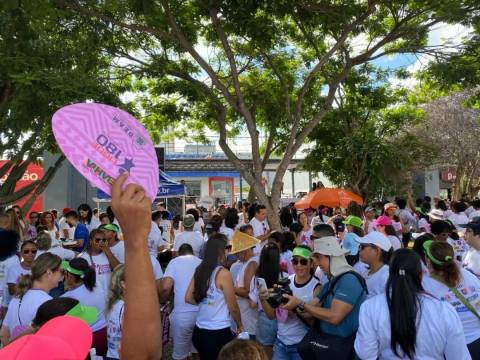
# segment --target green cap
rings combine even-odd
[[[434,257],[432,253],[430,248],[431,246],[434,242],[434,240],[429,240],[425,242],[424,241],[423,247],[428,258],[434,263],[440,266],[441,266],[445,265],[453,260],[454,259],[450,256],[445,256],[443,260],[440,260]]]
[[[94,323],[97,319],[97,310],[95,307],[89,306],[82,306],[79,302],[78,304],[68,311],[65,315],[67,315],[78,318],[84,321],[88,324],[90,325]]]
[[[98,229],[102,230],[106,230],[115,232],[119,232],[119,229],[117,225],[115,224],[104,224],[98,227],[100,228]]]
[[[363,223],[362,219],[356,216],[350,215],[343,221],[343,224],[348,225],[350,225],[358,228],[362,228]]]
[[[311,255],[311,251],[308,249],[301,247],[295,247],[293,251],[292,256],[297,256],[309,259]]]
[[[70,266],[69,262],[64,260],[63,262],[62,260],[62,268],[66,271],[72,274],[77,275],[82,277],[85,274],[84,271],[77,269],[74,268]]]
[[[418,211],[418,213],[423,215],[425,216],[427,215],[424,210],[420,207],[416,207],[415,209],[417,213]]]

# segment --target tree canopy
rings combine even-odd
[[[41,192],[52,177],[61,160],[53,167],[47,170],[43,178],[20,190],[15,193],[15,184],[23,175],[29,163],[39,160],[45,150],[57,151],[51,128],[51,117],[58,108],[70,103],[94,100],[115,104],[119,102],[111,83],[109,68],[110,60],[109,55],[103,52],[103,34],[95,31],[95,23],[87,19],[75,17],[61,9],[56,8],[50,1],[42,0],[33,2],[6,1],[0,4],[0,85],[0,153],[10,161],[0,168],[0,177],[9,174],[5,182],[0,185],[0,205],[6,205],[28,195],[33,191],[35,196]]]
[[[284,175],[293,157],[316,126],[328,117],[338,90],[356,67],[385,55],[400,53],[432,53],[442,49],[429,47],[427,43],[428,32],[435,25],[442,23],[470,23],[472,14],[480,8],[480,3],[472,0],[429,1],[326,1],[265,1],[175,0],[110,2],[55,0],[58,6],[82,17],[93,21],[96,27],[110,33],[110,41],[103,43],[107,51],[128,61],[117,69],[124,77],[125,90],[135,90],[144,95],[136,99],[137,110],[145,116],[145,122],[161,132],[168,127],[198,135],[205,125],[219,132],[219,144],[228,158],[252,187],[259,200],[271,210],[278,208]],[[250,135],[252,160],[249,166],[240,160],[226,141],[240,130]],[[275,148],[281,149],[281,159],[269,195],[260,182],[265,162]],[[274,228],[279,225],[276,211],[269,211]],[[260,133],[265,135],[266,141],[261,143]]]

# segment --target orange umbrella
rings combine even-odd
[[[316,190],[309,193],[296,202],[294,206],[297,209],[317,208],[321,205],[333,208],[338,207],[346,208],[351,201],[355,201],[358,205],[363,205],[363,199],[358,195],[350,191],[344,189],[338,188],[321,188]]]

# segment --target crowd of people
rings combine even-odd
[[[352,201],[346,209],[322,207],[298,211],[292,204],[279,210],[280,228],[273,230],[265,205],[242,202],[234,206],[208,210],[192,207],[182,216],[170,213],[163,203],[157,203],[148,220],[150,226],[144,237],[150,274],[163,327],[156,333],[143,333],[171,343],[173,359],[272,359],[279,360],[314,359],[480,359],[480,200],[451,202],[427,198],[417,200],[396,198],[394,202],[378,203],[363,207]],[[103,212],[83,203],[78,208],[29,213],[25,218],[17,205],[0,214],[0,340],[3,346],[13,343],[36,331],[53,318],[67,314],[87,322],[92,333],[91,355],[119,360],[125,337],[124,314],[127,308],[134,314],[142,311],[124,298],[133,288],[141,292],[139,281],[128,281],[125,227],[110,206]]]

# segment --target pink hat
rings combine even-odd
[[[54,318],[43,325],[35,334],[23,336],[19,338],[0,350],[0,359],[23,359],[50,360],[54,359],[83,360],[85,359],[92,345],[92,332],[88,324],[82,320],[69,316],[62,316]]]
[[[390,218],[384,215],[380,216],[375,220],[375,226],[383,226],[392,225],[392,222]]]

